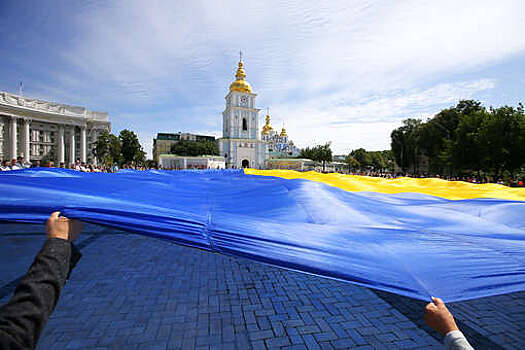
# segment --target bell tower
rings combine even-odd
[[[222,132],[223,137],[219,141],[219,147],[222,156],[225,156],[227,167],[232,168],[250,167],[255,168],[260,168],[264,166],[265,153],[265,144],[260,142],[260,136],[258,126],[258,119],[259,109],[255,107],[256,94],[253,93],[251,85],[245,80],[246,74],[241,52],[235,76],[236,80],[230,84],[229,91],[225,98],[226,102],[225,109],[222,114],[223,119]]]
[[[229,92],[226,97],[226,107],[223,113],[223,138],[230,138],[257,139],[258,121],[258,117],[259,109],[255,108],[255,104],[256,94],[252,92],[251,85],[245,80],[246,76],[241,53],[236,74],[236,80],[230,86]]]

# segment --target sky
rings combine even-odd
[[[259,125],[263,126],[265,111],[269,108],[274,128],[280,129],[284,123],[288,134],[300,148],[330,141],[335,154],[343,154],[360,147],[370,150],[390,149],[390,132],[406,118],[427,118],[463,99],[478,99],[487,106],[516,105],[525,99],[525,0],[428,1],[265,1],[172,1],[140,0],[112,1],[36,1],[2,0],[0,5],[0,90],[18,94],[19,81],[23,82],[23,96],[85,107],[91,110],[108,112],[114,134],[125,128],[135,131],[150,158],[153,139],[158,132],[188,132],[221,136],[222,114],[229,85],[233,81],[241,49],[248,81],[257,95],[256,106],[261,109]]]

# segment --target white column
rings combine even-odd
[[[17,158],[17,118],[15,117],[11,117],[10,124],[10,156],[13,160]]]
[[[24,120],[23,129],[23,136],[22,134],[23,140],[23,147],[24,159],[26,162],[30,162],[30,121],[31,120],[28,119]]]
[[[59,164],[61,163],[65,163],[65,145],[64,132],[64,128],[63,126],[59,126],[58,130],[57,145],[58,160]]]
[[[75,158],[75,127],[73,126],[70,130],[70,140],[69,138],[70,145],[70,153],[69,157],[70,159],[70,163],[75,163],[76,159]]]
[[[98,139],[98,137],[96,129],[91,129],[89,132],[90,135],[91,133],[92,143],[91,147],[92,157],[93,155],[92,159],[93,165],[98,165],[98,160],[96,156],[94,156],[93,151],[94,146],[95,148],[95,144]]]
[[[86,127],[84,126],[82,126],[80,130],[80,154],[81,162],[85,162],[87,161],[86,156],[87,143],[86,132]]]

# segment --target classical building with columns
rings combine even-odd
[[[0,160],[8,160],[22,156],[24,161],[49,160],[67,164],[74,163],[77,158],[84,162],[90,161],[97,162],[92,151],[99,134],[105,130],[110,131],[110,124],[108,114],[103,112],[90,111],[82,107],[61,104],[28,98],[0,91]]]

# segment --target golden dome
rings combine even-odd
[[[270,115],[267,114],[266,117],[266,123],[263,128],[262,133],[265,135],[269,135],[270,131],[273,131],[273,129],[271,125],[270,124]]]
[[[285,127],[284,129],[284,123],[282,129],[282,130],[280,134],[281,137],[283,137],[287,136],[286,131]]]
[[[243,93],[252,93],[251,85],[246,81],[244,80],[246,76],[243,66],[243,65],[242,61],[239,61],[236,75],[236,79],[230,86],[230,92],[235,91]]]

